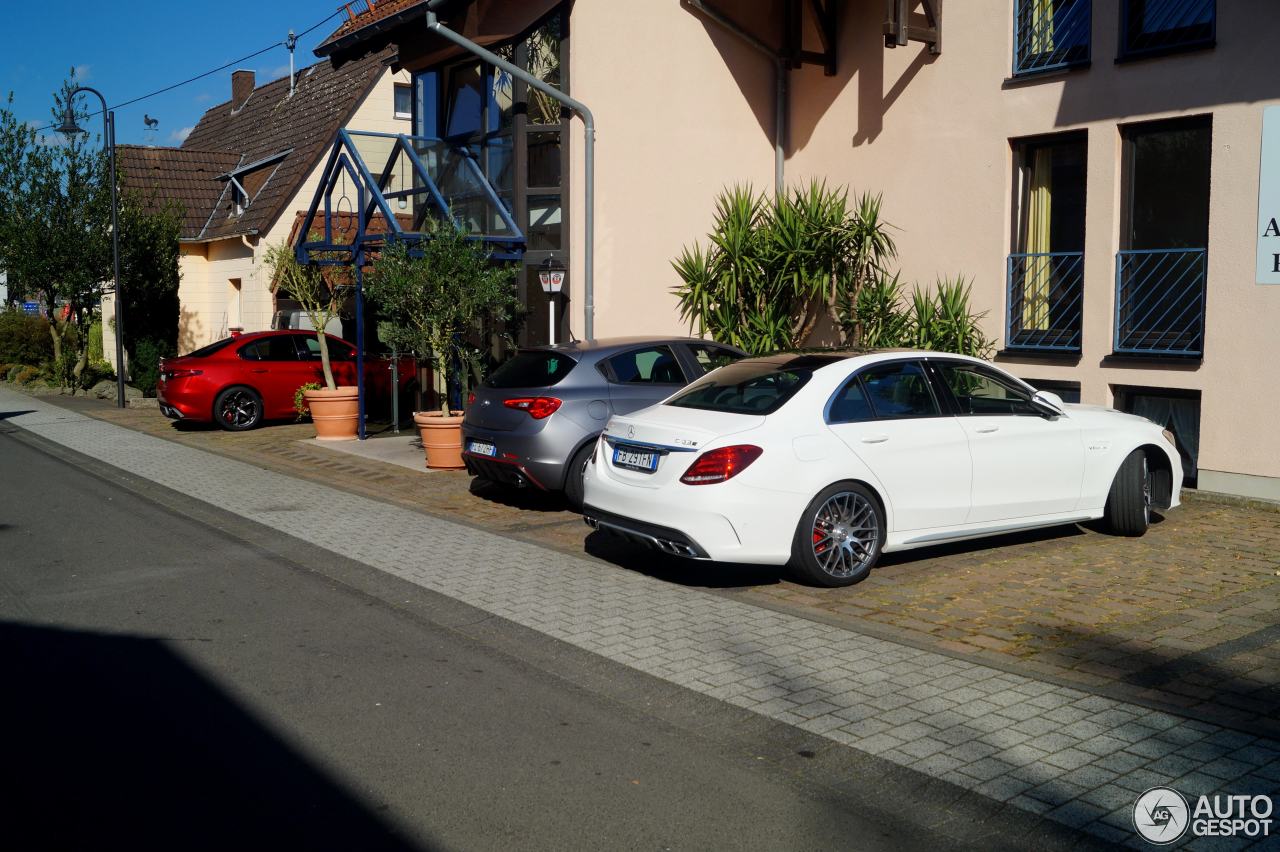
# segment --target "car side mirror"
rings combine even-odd
[[[1039,390],[1032,396],[1032,404],[1041,412],[1042,416],[1053,418],[1064,416],[1065,412],[1065,403],[1058,395],[1050,391]]]

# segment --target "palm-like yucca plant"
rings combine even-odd
[[[911,338],[910,317],[902,310],[903,292],[899,277],[896,273],[891,276],[881,275],[862,286],[856,295],[853,315],[842,314],[842,322],[847,325],[857,325],[859,345],[866,348],[892,348],[909,345]]]
[[[940,278],[932,292],[915,288],[908,311],[909,343],[917,348],[988,357],[994,346],[981,330],[981,321],[987,313],[974,314],[970,306],[971,285],[962,275],[954,279]]]

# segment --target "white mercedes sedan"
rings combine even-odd
[[[824,586],[847,586],[866,576],[884,552],[1100,518],[1118,535],[1141,536],[1149,526],[1152,510],[1177,507],[1183,471],[1172,434],[1148,420],[1103,407],[1068,404],[977,358],[923,351],[778,355],[743,360],[712,372],[661,403],[608,422],[586,471],[584,518],[590,526],[684,558],[790,566],[801,580]]]

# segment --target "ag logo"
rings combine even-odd
[[[1144,839],[1155,845],[1164,845],[1172,843],[1181,838],[1188,828],[1189,820],[1189,809],[1186,799],[1175,790],[1165,787],[1155,787],[1143,793],[1134,804],[1133,819],[1135,828]]]

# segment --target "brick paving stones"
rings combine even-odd
[[[1216,779],[1223,792],[1280,793],[1280,742],[1075,689],[828,624],[689,589],[655,578],[322,485],[311,484],[302,496],[295,478],[99,421],[0,388],[0,402],[14,425],[136,475],[341,554],[620,663],[944,780],[1111,839],[1126,824],[1134,793],[1181,778]]]

